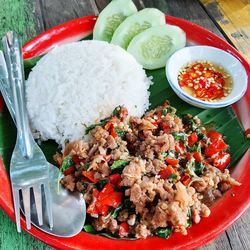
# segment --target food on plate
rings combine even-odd
[[[149,94],[148,89],[151,83],[150,79],[146,75],[141,65],[137,63],[134,57],[121,48],[103,41],[82,41],[56,47],[50,52],[43,56],[32,70],[29,75],[26,86],[27,106],[32,127],[40,133],[41,139],[53,139],[62,146],[65,140],[75,140],[80,138],[84,133],[85,127],[108,116],[117,105],[125,105],[132,115],[142,116],[149,105]]]
[[[97,40],[101,40],[110,42],[114,32],[119,25],[129,16],[137,12],[137,9],[132,0],[113,0],[105,7],[99,15],[93,30],[93,39]]]
[[[93,35],[94,39],[109,41],[114,44],[118,45],[125,49],[135,57],[138,62],[142,64],[145,69],[155,69],[164,67],[169,56],[179,49],[184,47],[186,43],[186,35],[184,31],[178,27],[173,25],[165,25],[165,14],[154,8],[147,8],[133,14],[126,18],[124,14],[122,19],[117,18],[117,22],[110,21],[108,26],[107,23],[111,14],[120,11],[121,5],[119,5],[118,1],[112,1],[100,14],[95,25]],[[123,11],[128,11],[132,9],[124,7]],[[125,5],[131,4],[130,1],[125,1]]]
[[[201,99],[201,100],[211,102],[220,100],[229,95],[232,90],[232,79],[228,73],[226,72],[224,68],[211,62],[205,61],[200,61],[196,62],[193,62],[186,65],[180,70],[178,77],[178,81],[183,90],[192,96]]]
[[[178,26],[170,25],[165,24],[165,25],[151,27],[151,28],[147,29],[134,37],[128,46],[127,51],[134,56],[139,63],[142,64],[145,69],[155,69],[160,68],[165,66],[167,60],[173,53],[179,49],[185,47],[186,43],[186,35],[184,31],[180,28]]]
[[[112,38],[111,43],[118,45],[125,49],[127,49],[128,46],[130,42],[136,35],[149,28],[155,26],[160,25],[164,25],[165,23],[165,15],[160,10],[153,8],[146,8],[130,16],[123,21],[117,28],[114,33]]]
[[[228,147],[221,133],[214,131],[207,131],[198,117],[189,115],[179,118],[176,114],[176,110],[166,102],[161,106],[148,112],[141,118],[134,116],[128,116],[128,110],[123,106],[118,106],[109,117],[101,123],[88,127],[86,132],[91,134],[89,141],[77,140],[66,145],[63,155],[57,153],[54,158],[58,163],[64,176],[60,183],[66,188],[71,191],[77,190],[83,192],[87,205],[88,218],[84,230],[88,232],[105,235],[110,237],[133,238],[146,238],[153,235],[166,238],[173,232],[179,232],[187,235],[187,228],[194,223],[199,223],[202,217],[208,217],[211,211],[209,207],[216,199],[233,186],[237,186],[241,184],[233,179],[226,168],[230,160],[230,155],[227,151]]]

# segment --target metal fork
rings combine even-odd
[[[46,203],[46,207],[50,226],[52,229],[53,225],[51,202],[51,198],[49,184],[49,166],[43,153],[33,138],[29,128],[25,98],[24,79],[24,75],[21,48],[17,34],[9,31],[3,39],[3,45],[4,55],[6,62],[11,92],[13,93],[8,93],[7,88],[2,86],[1,89],[2,93],[6,100],[11,97],[13,98],[15,118],[17,129],[17,138],[15,147],[11,157],[10,170],[10,174],[15,212],[16,219],[17,231],[21,233],[20,216],[20,201],[22,197],[26,222],[26,226],[28,230],[31,228],[31,217],[30,213],[31,207],[30,197],[33,192],[39,225],[43,225],[43,210],[42,191],[44,192]],[[6,84],[6,82],[2,78],[2,82]]]

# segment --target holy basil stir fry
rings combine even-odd
[[[241,184],[233,179],[226,168],[230,161],[229,149],[222,134],[216,131],[208,131],[202,124],[198,117],[187,115],[181,118],[176,115],[176,110],[166,102],[161,106],[146,113],[142,118],[129,116],[126,108],[121,106],[117,107],[110,116],[99,123],[86,127],[86,133],[90,134],[89,141],[80,140],[67,144],[63,155],[56,155],[56,159],[64,176],[60,183],[68,190],[83,192],[87,205],[87,219],[83,230],[89,233],[99,234],[107,237],[132,239],[145,238],[152,236],[167,238],[175,231],[187,235],[187,228],[200,221],[204,217],[208,217],[211,211],[209,207],[216,199],[233,186],[237,186]]]

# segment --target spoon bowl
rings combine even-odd
[[[31,222],[34,226],[47,233],[55,236],[62,237],[71,237],[77,234],[82,230],[86,217],[86,206],[85,201],[82,194],[77,192],[71,193],[62,187],[59,182],[58,178],[61,174],[58,168],[51,164],[49,164],[50,179],[49,180],[51,194],[52,204],[53,226],[52,230],[50,227],[48,217],[44,204],[43,205],[44,222],[43,225],[39,225],[38,220],[34,199],[34,195],[31,196]],[[21,210],[24,211],[23,207],[23,203],[21,199]]]

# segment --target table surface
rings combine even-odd
[[[221,37],[225,39],[239,50],[250,63],[250,0],[183,0],[134,0],[139,10],[146,7],[155,7],[167,14],[182,18],[198,24],[206,28]],[[51,27],[72,19],[86,15],[97,14],[104,8],[109,1],[104,0],[20,0],[0,0],[0,38],[7,30],[15,30],[21,35],[23,44],[36,35]],[[216,239],[208,244],[200,248],[200,250],[211,249],[219,249],[217,250],[230,249],[238,250],[245,249],[250,249],[250,210],[247,211],[237,222]],[[24,232],[19,235],[16,231],[15,225],[0,208],[0,249],[5,250],[10,249],[27,250],[31,249],[42,250],[42,249],[49,250],[51,248]]]

